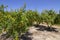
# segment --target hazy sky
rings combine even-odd
[[[26,9],[30,9],[34,10],[37,9],[38,11],[42,11],[44,9],[53,9],[57,11],[60,9],[60,0],[0,0],[0,6],[1,4],[8,5],[8,11],[10,8],[14,9],[21,8],[19,7],[23,6],[24,3],[26,3]]]

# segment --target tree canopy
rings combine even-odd
[[[58,14],[53,10],[45,10],[40,13],[37,11],[30,10],[26,10],[26,4],[24,4],[24,6],[18,10],[12,11],[4,11],[4,7],[5,8],[8,6],[1,5],[0,8],[0,33],[2,33],[6,31],[6,32],[8,35],[7,34],[8,37],[13,36],[14,38],[14,40],[19,40],[19,38],[18,37],[25,33],[28,29],[29,26],[33,25],[33,22],[37,22],[35,23],[39,24],[44,22],[48,24],[46,25],[59,24],[60,24],[60,14]]]

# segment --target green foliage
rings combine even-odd
[[[7,36],[11,36],[12,35],[14,37],[15,40],[18,40],[19,34],[20,36],[25,32],[27,31],[27,27],[28,27],[28,20],[25,14],[24,14],[25,13],[25,9],[23,9],[16,12],[16,11],[13,11],[13,12],[4,12],[4,10],[2,10],[3,12],[0,12],[0,29],[1,29],[1,32],[0,33],[2,32],[2,33],[6,31],[9,34]],[[3,8],[2,8],[3,9]],[[24,11],[23,10],[24,10]],[[4,13],[3,13],[4,12]]]
[[[56,16],[56,12],[52,10],[46,10],[42,12],[41,16],[42,22],[46,22],[49,26],[50,25],[54,24],[54,20]]]
[[[28,10],[27,12],[26,7],[26,3],[23,7],[18,10],[13,11],[9,11],[8,13],[8,11],[4,11],[5,8],[7,8],[3,5],[0,6],[0,33],[6,32],[7,33],[7,37],[10,36],[8,37],[13,36],[14,38],[14,40],[19,40],[19,38],[17,38],[27,31],[29,26],[33,25],[34,21],[35,22],[38,24],[45,22],[46,23],[49,25],[56,24],[56,23],[60,24],[60,14],[56,14],[56,12],[52,10],[46,10],[41,12],[43,13],[40,14],[36,11]]]
[[[57,15],[54,21],[55,24],[60,24],[60,14],[57,14]]]
[[[37,11],[28,10],[26,13],[27,18],[29,21],[28,20],[29,24],[27,25],[33,25],[33,22],[38,22],[36,23],[40,22],[40,16]]]

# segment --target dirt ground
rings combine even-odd
[[[23,35],[22,35],[20,40],[60,40],[60,27],[58,27],[54,25],[52,26],[54,27],[45,27],[48,25],[35,25],[30,27],[29,26],[28,32],[27,32]],[[2,39],[0,35],[0,37],[0,40],[5,40],[4,38],[6,37],[2,36]],[[7,40],[14,40],[12,39],[14,38],[10,37],[6,39]]]
[[[25,37],[21,37],[24,39],[21,40],[60,40],[60,28],[55,28],[57,27],[53,28],[55,27],[48,28],[44,26],[40,25],[41,26],[35,26],[37,27],[34,26],[29,28],[28,33],[27,35],[27,33],[23,36]]]

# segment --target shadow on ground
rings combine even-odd
[[[22,37],[18,37],[21,39],[18,40],[32,40],[32,38],[28,36],[33,34],[30,34],[32,33],[27,32],[24,34],[20,36]],[[7,34],[4,34],[0,36],[0,40],[13,40],[13,39],[12,35],[11,37],[7,37]]]
[[[48,27],[41,25],[33,25],[37,28],[39,28],[36,30],[41,31],[45,31],[54,32],[58,32],[56,29],[58,28],[50,27],[48,25]]]
[[[3,34],[0,36],[0,40],[13,40],[13,37],[9,35],[6,33],[7,34]]]
[[[24,40],[33,40],[31,39],[33,38],[28,36],[33,34],[32,33],[26,32],[25,34],[21,36],[21,39]]]
[[[35,30],[39,31],[43,31],[54,32],[59,32],[55,29],[58,29],[53,27],[48,27],[41,25],[35,25],[34,24],[35,28],[38,28]],[[33,34],[28,32],[27,32],[19,38],[23,39],[21,40],[32,40],[32,37],[28,37]],[[5,40],[5,39],[9,38],[9,39],[7,40],[13,40],[13,38],[11,36],[10,38],[9,37],[6,38],[6,35],[8,34],[5,34],[1,36],[0,40]],[[1,38],[2,38],[3,39],[1,39]]]
[[[35,28],[38,28],[35,30],[39,31],[43,31],[54,32],[59,32],[55,29],[58,29],[53,27],[48,27],[41,25],[35,25],[34,24]],[[32,38],[27,36],[32,35],[32,34],[28,32],[26,33],[25,34],[21,36],[22,40],[32,40]]]

